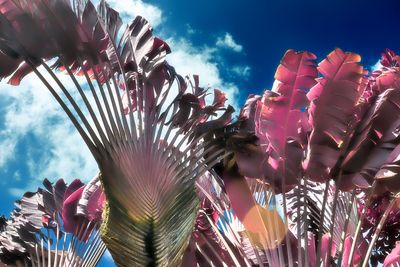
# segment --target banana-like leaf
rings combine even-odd
[[[263,98],[250,95],[242,111],[239,119],[242,123],[240,131],[242,134],[232,136],[228,143],[234,144],[235,160],[242,175],[254,178],[262,178],[275,187],[278,192],[282,190],[282,181],[286,181],[284,191],[291,189],[297,182],[298,176],[301,170],[301,162],[303,158],[303,147],[305,140],[300,133],[306,121],[306,115],[304,111],[308,103],[306,93],[315,83],[317,72],[314,55],[306,52],[296,52],[289,49],[283,58],[275,75],[276,80],[272,91],[265,91]],[[257,138],[257,142],[252,141],[248,133],[255,132]],[[239,144],[246,140],[246,144]]]
[[[386,192],[390,192],[396,195],[400,190],[399,182],[400,176],[400,157],[399,159],[400,151],[400,145],[397,145],[396,147],[390,154],[387,158],[385,164],[383,164],[375,176],[376,186],[374,191],[376,195],[381,195]]]
[[[388,89],[396,89],[400,88],[399,77],[400,77],[399,66],[399,57],[393,51],[386,49],[381,58],[381,68],[373,72],[370,77],[363,95],[364,103],[360,103],[360,117],[365,117],[365,120],[371,119],[371,111],[376,103],[379,96]],[[378,196],[383,194],[386,192],[390,192],[394,194],[399,191],[399,187],[397,183],[399,170],[398,165],[399,146],[397,145],[390,153],[387,157],[383,155],[384,163],[382,166],[375,165],[374,170],[369,172],[369,176],[373,175],[377,167],[379,170],[375,176],[375,187],[374,194]],[[360,127],[365,126],[365,124],[360,124]],[[351,180],[348,186],[351,186]]]
[[[324,181],[328,179],[331,171],[337,163],[341,155],[342,148],[351,134],[352,130],[352,126],[355,122],[354,114],[356,109],[356,106],[362,94],[363,86],[360,86],[362,81],[363,68],[358,63],[361,59],[359,55],[352,53],[344,53],[341,49],[336,49],[329,54],[327,58],[320,63],[318,69],[323,76],[307,95],[308,99],[312,102],[309,108],[309,119],[312,129],[308,145],[307,157],[304,164],[307,173],[313,181]]]
[[[234,167],[237,168],[240,175],[250,178],[264,179],[270,184],[276,185],[279,191],[281,187],[281,176],[277,175],[277,166],[273,166],[272,164],[277,162],[269,162],[269,155],[268,151],[269,141],[263,126],[262,128],[261,117],[263,116],[263,112],[267,109],[261,100],[261,96],[250,95],[247,100],[245,105],[241,110],[240,115],[232,134],[227,138],[226,145],[227,150],[233,152],[233,155],[230,160],[225,160],[228,168]],[[268,95],[276,95],[270,91],[265,91],[263,99]]]
[[[311,53],[305,52],[296,52],[292,50],[288,50],[282,59],[275,74],[275,82],[271,91],[277,94],[274,96],[264,97],[263,101],[267,112],[263,112],[260,118],[260,130],[266,134],[273,150],[282,158],[287,158],[285,151],[286,144],[288,139],[293,139],[300,142],[298,128],[304,114],[304,109],[308,106],[309,102],[306,95],[311,87],[315,86],[317,75],[317,67],[315,62],[316,56]]]
[[[285,176],[286,190],[297,183],[297,179],[301,170],[302,152],[301,146],[305,144],[305,140],[302,141],[301,134],[302,123],[307,120],[305,110],[309,103],[306,95],[311,87],[315,85],[317,74],[317,69],[315,61],[316,56],[311,53],[305,52],[296,52],[292,50],[288,50],[282,59],[275,75],[275,82],[271,92],[267,91],[258,105],[257,135],[262,139],[264,135],[268,142],[267,150],[270,156],[268,160],[275,170],[275,180],[281,181]],[[279,182],[275,182],[277,185],[277,190],[281,190]],[[267,176],[272,177],[271,173]]]
[[[353,185],[365,188],[371,186],[376,174],[388,158],[398,143],[398,130],[400,126],[400,91],[397,89],[388,89],[382,93],[371,107],[361,123],[359,125],[349,148],[349,152],[346,156],[341,167],[343,174],[343,187],[347,189]]]
[[[392,88],[400,88],[400,74],[399,70],[400,64],[400,57],[393,51],[387,48],[382,55],[380,62],[381,64],[381,68],[377,70],[371,75],[372,77],[371,82],[372,80],[372,86],[373,91],[380,93],[387,89]]]

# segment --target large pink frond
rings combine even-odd
[[[361,96],[363,87],[360,86],[362,80],[363,68],[358,63],[361,59],[359,55],[352,53],[344,53],[341,49],[336,49],[328,55],[328,58],[319,63],[318,71],[324,76],[317,81],[319,82],[310,90],[306,97],[312,102],[308,110],[309,114],[309,120],[312,130],[308,145],[307,157],[305,161],[305,169],[310,178],[315,181],[324,181],[329,178],[330,172],[335,166],[342,152],[342,148],[351,135],[352,129],[355,119],[354,115],[358,101]]]
[[[398,141],[398,136],[397,132],[400,125],[400,91],[396,89],[388,89],[382,93],[371,107],[358,127],[349,148],[349,152],[344,159],[342,166],[344,183],[348,185],[346,189],[351,183],[362,188],[370,187],[374,180],[375,175],[387,160],[391,153],[395,148]]]

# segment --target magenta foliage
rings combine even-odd
[[[290,138],[302,144],[299,135],[299,130],[301,122],[305,116],[303,110],[308,106],[309,102],[306,95],[309,90],[315,83],[315,79],[317,76],[317,72],[315,60],[316,56],[310,53],[304,52],[296,52],[290,49],[284,56],[276,72],[275,77],[276,80],[272,89],[273,95],[265,95],[259,104],[260,108],[259,123],[257,131],[259,135],[264,135],[268,138],[269,144],[268,150],[273,150],[279,158],[287,158],[285,151],[286,144]]]
[[[399,264],[400,264],[400,242],[396,242],[396,245],[387,257],[385,258],[383,266],[386,267],[395,266]]]
[[[79,222],[76,218],[75,216],[78,203],[82,195],[83,189],[84,191],[84,186],[83,186],[73,192],[65,199],[62,211],[62,217],[64,225],[64,228],[66,232],[74,233],[78,234],[77,232]]]
[[[368,187],[372,184],[376,174],[396,147],[400,120],[400,91],[393,88],[386,90],[380,94],[365,116],[363,122],[359,125],[351,144],[349,153],[343,161],[342,169],[345,174],[344,179],[349,180],[360,187]]]
[[[386,257],[395,246],[400,237],[400,209],[396,204],[391,210],[385,223],[381,231],[380,237],[377,241],[375,245],[376,249],[376,253],[372,257],[372,261],[382,263]],[[383,194],[374,196],[366,212],[366,217],[364,221],[362,226],[367,238],[370,238],[384,212],[386,211],[392,198],[389,192]],[[358,204],[358,209],[360,213],[365,206],[366,202],[365,196],[361,198]]]
[[[82,199],[82,193],[86,187],[81,181],[76,179],[68,187],[63,179],[59,179],[54,186],[46,178],[43,183],[45,189],[39,188],[36,193],[26,192],[21,200],[17,202],[17,207],[13,212],[7,222],[7,226],[0,231],[0,260],[3,262],[13,263],[17,260],[24,262],[27,264],[37,265],[41,262],[53,262],[57,266],[55,251],[63,251],[73,261],[77,260],[76,257],[83,261],[83,253],[88,253],[92,250],[97,250],[100,254],[93,259],[96,263],[104,251],[104,246],[102,242],[91,245],[91,248],[81,250],[77,250],[72,243],[66,246],[64,236],[70,235],[77,240],[76,243],[81,242],[87,243],[97,235],[101,218],[90,216],[88,212],[77,214],[77,205]],[[58,257],[58,264],[67,264],[67,260],[62,257]],[[86,194],[89,204],[93,201],[90,196]]]
[[[98,12],[90,1],[14,1],[0,0],[0,78],[9,78],[9,83],[17,86],[27,74],[34,71],[57,100],[81,135],[99,165],[102,176],[85,185],[77,179],[68,186],[60,179],[54,186],[48,181],[44,182],[45,189],[25,194],[5,232],[19,231],[26,235],[1,236],[2,251],[25,253],[39,244],[35,234],[43,229],[73,236],[77,242],[90,240],[88,232],[97,234],[101,223],[106,194],[109,201],[103,237],[119,265],[173,265],[179,263],[189,242],[184,259],[185,264],[223,261],[227,266],[253,263],[284,264],[282,258],[298,265],[328,265],[338,257],[342,257],[344,266],[362,263],[364,253],[372,253],[371,262],[382,262],[394,245],[394,239],[386,238],[391,230],[397,230],[398,209],[389,210],[390,204],[400,191],[400,143],[400,59],[393,51],[387,49],[382,56],[380,69],[368,74],[360,64],[361,57],[357,54],[336,49],[317,65],[315,55],[309,52],[287,51],[278,66],[273,87],[260,96],[250,95],[235,122],[233,107],[227,104],[227,97],[222,90],[214,89],[212,103],[207,103],[208,88],[201,87],[198,75],[183,78],[164,59],[171,51],[169,44],[152,35],[152,28],[144,18],[138,16],[120,33],[122,22],[117,12],[101,1]],[[213,219],[216,212],[222,219],[224,210],[232,210],[243,227],[236,235],[216,230]],[[75,93],[64,87],[51,70],[57,69],[68,74],[75,86]],[[94,100],[93,105],[77,81],[75,76],[84,76]],[[49,84],[37,69],[43,67],[61,89],[62,95]],[[209,171],[213,182],[206,189],[197,181]],[[353,201],[366,210],[365,220],[359,222],[364,214],[354,214]],[[376,240],[377,252],[370,249],[374,244],[369,244],[380,231],[383,237]],[[202,190],[200,213],[195,188]],[[382,218],[386,220],[383,229],[374,227]],[[80,107],[85,107],[91,117],[89,122]],[[398,257],[396,247],[387,262]],[[295,198],[295,205],[287,205],[286,198]],[[360,235],[354,231],[358,222],[362,227]],[[51,59],[56,60],[52,67],[45,65]],[[277,194],[282,200],[282,206],[277,204]],[[351,193],[361,193],[351,200]],[[277,206],[285,211],[282,217]],[[367,241],[359,240],[361,234]],[[244,249],[252,247],[251,253]],[[177,90],[172,86],[176,82]]]
[[[329,57],[320,63],[318,68],[323,77],[318,80],[318,84],[313,87],[307,95],[311,103],[308,110],[309,116],[309,120],[312,130],[309,139],[307,155],[305,163],[305,168],[311,179],[315,181],[324,181],[329,179],[330,172],[335,166],[341,155],[343,146],[351,135],[352,131],[351,127],[354,120],[354,113],[363,88],[360,86],[363,69],[358,63],[361,59],[359,55],[351,53],[344,53],[341,49],[336,49],[327,56]]]
[[[225,246],[221,241],[218,236],[215,230],[211,225],[207,218],[207,216],[211,218],[215,217],[216,213],[211,204],[206,198],[202,202],[199,214],[196,220],[196,226],[192,234],[192,237],[183,259],[182,266],[196,266],[196,263],[202,265],[207,264],[208,260],[215,262],[218,262],[218,256],[222,259],[225,264],[231,265],[235,265]],[[227,245],[236,252],[235,253],[238,259],[243,258],[232,244]],[[197,251],[196,245],[200,247],[202,254]],[[211,223],[215,223],[217,222],[211,219]],[[241,264],[244,264],[244,260],[240,260]]]
[[[245,218],[256,205],[253,201],[252,192],[246,189],[246,178],[258,178],[270,184],[277,192],[290,190],[292,185],[296,186],[305,176],[316,182],[327,182],[334,178],[338,190],[362,190],[367,195],[381,196],[385,193],[388,197],[385,205],[378,210],[373,206],[377,203],[384,204],[383,199],[375,200],[367,210],[366,220],[362,225],[361,234],[371,240],[376,229],[371,226],[377,224],[388,207],[388,203],[399,191],[399,132],[400,127],[399,76],[398,56],[388,50],[383,54],[382,63],[383,67],[369,76],[359,63],[361,59],[359,55],[336,49],[326,59],[319,63],[318,70],[321,77],[314,81],[317,75],[314,63],[315,57],[308,53],[299,53],[289,50],[282,59],[275,77],[277,79],[272,90],[265,91],[263,97],[250,95],[240,114],[238,130],[227,141],[227,147],[233,151],[234,156],[225,162],[224,182],[226,191],[236,215],[247,229]],[[363,255],[367,252],[368,246],[374,246],[365,240],[357,240],[354,252],[351,252],[354,239],[353,235],[356,221],[350,226],[342,241],[338,240],[339,236],[326,243],[326,235],[321,241],[321,251],[342,245],[341,251],[336,250],[333,254],[340,253],[344,266],[348,266],[349,257],[352,256],[352,264],[356,265],[364,261]],[[392,248],[397,237],[388,238],[389,230],[397,233],[397,209],[393,209],[389,214],[381,234],[382,237],[377,239],[376,246],[381,252],[372,252],[371,262],[383,262],[384,257],[388,254],[387,250]],[[306,90],[297,90],[296,78],[300,81],[307,81],[301,87]],[[321,214],[315,213],[312,218],[317,224]],[[303,66],[298,62],[304,62],[306,71],[293,66]],[[313,250],[314,243],[309,240],[310,250]],[[251,132],[256,134],[257,139],[251,139]],[[297,210],[290,210],[288,214],[297,214]],[[322,253],[323,262],[329,261]],[[234,191],[233,185],[241,183]],[[336,218],[329,218],[334,225]],[[310,231],[325,231],[317,228]],[[373,218],[374,224],[367,225]],[[304,204],[292,206],[301,208]],[[304,98],[306,93],[310,103]],[[321,203],[313,206],[315,210]],[[342,205],[341,209],[345,212],[346,208]],[[356,197],[356,202],[361,201]]]
[[[276,175],[279,180],[285,177],[287,185],[295,184],[300,172],[301,156],[302,147],[307,142],[302,138],[302,134],[307,128],[307,118],[304,109],[308,106],[309,102],[306,95],[311,87],[316,83],[317,71],[315,60],[316,56],[307,52],[296,52],[292,50],[288,50],[281,61],[275,75],[275,82],[271,91],[266,91],[261,101],[257,102],[257,118],[256,133],[260,140],[268,140],[267,144],[263,143],[260,145],[265,145],[269,156],[268,162],[276,172],[273,175],[270,171],[266,176]]]
[[[364,239],[357,245],[353,258],[353,266],[358,266],[358,264],[364,260],[364,257],[367,250],[368,245]],[[344,267],[348,267],[348,262],[350,254],[351,246],[353,241],[353,237],[349,236],[347,236],[344,242],[343,256],[343,260],[342,262]]]

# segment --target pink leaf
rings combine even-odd
[[[73,193],[84,185],[79,179],[75,179],[69,184],[65,191],[64,196],[64,201]]]
[[[384,261],[383,266],[383,267],[387,267],[396,266],[400,264],[400,242],[397,242],[395,248],[391,251],[389,255],[387,255]]]
[[[73,192],[68,196],[64,202],[63,208],[62,211],[62,216],[64,227],[65,232],[73,233],[77,234],[77,220],[76,216],[77,208],[78,203],[82,195],[83,189],[84,191],[84,186],[83,186]]]
[[[313,233],[309,232],[308,233],[308,260],[310,267],[316,267],[316,252],[315,241],[315,237]]]
[[[214,89],[214,98],[213,103],[212,105],[216,108],[220,108],[224,107],[225,103],[225,102],[227,99],[225,93],[220,90],[216,89]]]
[[[327,233],[322,236],[321,245],[321,255],[323,263],[323,267],[324,265],[326,267],[330,265],[330,260],[331,256],[334,256],[336,252],[336,246],[334,242],[332,242],[331,252],[329,253],[328,249],[330,240],[331,238],[329,233]]]
[[[85,216],[89,221],[100,221],[102,212],[104,208],[105,202],[105,195],[102,188],[101,183],[98,176],[93,179],[85,186],[78,204],[77,210],[76,214]]]
[[[360,181],[368,186],[372,184],[374,177],[381,168],[384,163],[388,161],[388,158],[397,158],[398,152],[391,155],[396,146],[398,138],[398,130],[400,126],[400,91],[395,89],[388,89],[379,95],[375,103],[371,106],[369,110],[355,132],[354,137],[349,147],[349,152],[346,156],[342,165],[342,169],[345,174],[343,178],[351,181],[355,184],[360,186]]]
[[[298,138],[298,130],[301,117],[302,111],[309,103],[306,94],[311,87],[315,84],[315,79],[317,76],[317,71],[315,61],[316,55],[306,52],[296,52],[292,50],[288,50],[281,61],[275,75],[276,80],[272,89],[275,95],[264,95],[262,102],[266,106],[267,110],[260,119],[260,126],[267,135],[271,146],[280,157],[286,157],[285,148],[288,137],[297,140]]]
[[[361,240],[357,245],[353,256],[353,267],[356,267],[363,260],[368,248],[368,246],[365,240]],[[343,267],[348,267],[348,264],[350,252],[353,240],[353,237],[349,236],[345,239],[343,251],[343,257],[342,264],[343,262]]]
[[[318,68],[323,76],[307,95],[311,103],[309,110],[309,120],[312,130],[309,142],[307,156],[304,167],[312,180],[317,181],[323,181],[328,178],[331,170],[335,165],[341,154],[341,148],[351,134],[351,122],[355,120],[354,115],[355,110],[363,89],[361,85],[363,69],[358,63],[360,60],[360,56],[352,53],[344,53],[341,49],[336,49],[327,56],[329,57],[320,63]]]

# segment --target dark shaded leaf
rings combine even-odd
[[[308,146],[307,157],[304,165],[307,173],[313,181],[324,181],[329,178],[329,174],[336,164],[342,152],[341,149],[344,144],[351,135],[352,125],[357,104],[361,96],[363,87],[360,86],[362,80],[363,68],[358,63],[361,59],[359,55],[351,53],[344,53],[341,49],[336,49],[328,55],[328,58],[319,63],[318,71],[324,76],[318,80],[318,84],[313,87],[307,95],[308,99],[312,102],[308,110],[309,114],[309,119],[312,130]]]

